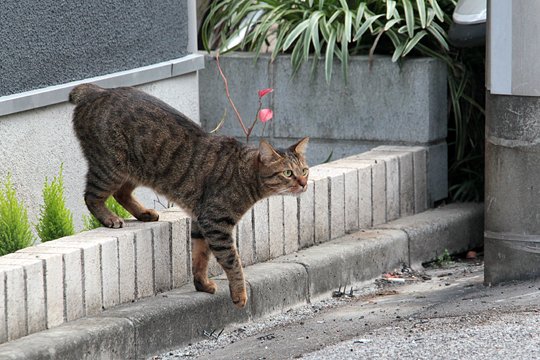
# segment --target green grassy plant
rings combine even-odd
[[[66,206],[65,202],[63,176],[63,168],[61,165],[59,175],[54,177],[50,184],[46,178],[43,190],[43,205],[41,206],[40,213],[36,227],[36,231],[43,242],[52,240],[71,235],[75,233],[74,228],[72,212]]]
[[[343,71],[346,75],[350,55],[366,53],[390,53],[394,62],[412,53],[423,52],[419,44],[446,52],[449,48],[444,27],[450,20],[449,15],[442,9],[455,4],[452,0],[363,0],[357,1],[335,0],[223,0],[212,4],[202,27],[201,36],[203,44],[207,50],[213,49],[226,50],[242,49],[254,52],[258,55],[268,39],[275,38],[272,60],[280,53],[291,52],[291,61],[295,71],[313,55],[314,65],[320,57],[324,57],[326,80],[331,81],[333,58],[339,58]],[[243,31],[244,25],[248,25],[250,29],[241,43],[234,47],[229,46],[229,41]],[[253,14],[259,10],[263,11],[263,15],[254,22]]]
[[[125,219],[133,216],[115,200],[114,197],[109,197],[105,203],[106,207],[118,216]],[[84,230],[90,230],[101,227],[102,225],[97,218],[91,214],[83,217]]]
[[[27,211],[23,203],[18,201],[16,196],[16,192],[13,186],[11,175],[9,175],[3,184],[3,188],[0,194],[0,256],[8,254],[32,245],[34,241],[34,236],[31,230],[31,226],[28,219]]]

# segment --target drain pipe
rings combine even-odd
[[[485,229],[485,284],[494,284],[506,281],[540,277],[540,61],[540,18],[540,0],[489,0],[488,6],[486,84],[487,88],[486,108]]]

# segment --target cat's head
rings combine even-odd
[[[269,194],[290,194],[297,195],[307,190],[308,183],[309,169],[305,156],[305,152],[309,139],[307,137],[302,139],[298,142],[286,149],[277,149],[262,139],[259,146],[259,174],[265,189]]]

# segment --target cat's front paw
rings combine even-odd
[[[245,307],[245,306],[247,302],[247,293],[245,288],[242,288],[237,290],[229,289],[231,290],[230,294],[233,302],[236,307],[241,308]]]
[[[117,216],[112,215],[103,220],[102,223],[105,227],[114,228],[122,228],[124,225],[124,220],[121,218]]]

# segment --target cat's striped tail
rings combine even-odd
[[[73,104],[77,105],[82,101],[89,97],[94,98],[90,95],[96,95],[106,90],[94,84],[86,83],[77,86],[73,88],[69,94],[69,101]]]

